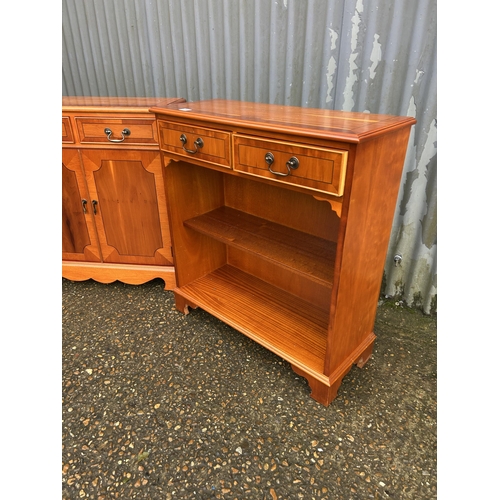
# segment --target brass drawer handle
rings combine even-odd
[[[110,128],[105,128],[104,131],[107,136],[108,141],[112,142],[113,143],[119,143],[124,141],[126,137],[130,135],[131,131],[127,128],[123,129],[122,134],[122,139],[112,139],[110,138],[113,132]]]
[[[180,139],[182,146],[183,150],[188,153],[193,154],[197,153],[199,149],[201,149],[204,145],[203,139],[199,137],[194,141],[195,149],[193,150],[188,149],[184,146],[187,142],[187,138],[185,134],[181,134]]]
[[[294,156],[289,159],[286,163],[287,173],[283,173],[272,170],[271,166],[274,162],[274,156],[271,152],[267,152],[265,156],[265,160],[268,165],[268,170],[273,174],[279,176],[285,177],[291,174],[291,170],[296,170],[299,166],[299,162],[298,158]]]
[[[300,163],[297,157],[293,156],[286,162],[287,167],[290,169],[294,170],[298,169]]]

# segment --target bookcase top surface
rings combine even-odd
[[[183,119],[231,125],[238,127],[250,127],[258,129],[346,141],[356,143],[396,129],[413,125],[417,121],[412,117],[376,114],[301,107],[218,99],[204,101],[177,103],[169,104],[164,107],[153,106],[151,111],[161,115]]]

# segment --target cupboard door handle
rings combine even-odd
[[[278,172],[273,170],[271,166],[274,162],[274,156],[271,152],[267,152],[265,156],[265,160],[268,165],[268,170],[273,174],[279,176],[285,177],[291,174],[291,170],[296,170],[299,166],[299,159],[294,156],[289,159],[286,163],[287,173]]]
[[[82,202],[83,213],[85,214],[87,213],[86,204],[87,206],[87,201],[86,199],[82,199],[81,204]]]
[[[197,153],[199,149],[201,149],[204,145],[203,139],[199,137],[194,141],[195,149],[193,150],[188,149],[184,146],[187,142],[187,138],[185,134],[181,134],[180,139],[180,140],[182,144],[182,149],[186,152],[192,154],[193,154]]]
[[[92,200],[92,204],[94,216],[95,215],[97,214],[97,206],[98,202],[96,200]]]
[[[127,128],[123,129],[124,130],[120,133],[122,134],[122,139],[112,139],[110,138],[113,132],[110,128],[105,128],[104,131],[107,136],[108,141],[114,143],[119,143],[124,141],[126,137],[130,135],[131,131]]]

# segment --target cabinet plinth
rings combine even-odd
[[[190,308],[200,307],[289,362],[294,371],[307,379],[314,399],[328,406],[336,396],[342,380],[354,364],[363,367],[371,355],[375,338],[373,330],[385,259],[410,130],[415,122],[414,118],[320,110],[221,100],[211,100],[151,109],[156,115],[165,180],[176,276],[175,296],[177,309],[187,314]]]

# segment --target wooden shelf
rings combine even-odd
[[[223,206],[207,213],[185,221],[184,225],[201,233],[229,245],[253,254],[272,262],[286,269],[291,270],[323,285],[331,285],[333,277],[333,263],[335,259],[336,244],[332,242],[249,214],[229,207]]]
[[[301,299],[237,269],[229,265],[225,266],[174,291],[186,300],[195,304],[257,342],[297,367],[316,378],[322,378],[326,348],[326,341],[329,317],[329,312],[307,303]]]

